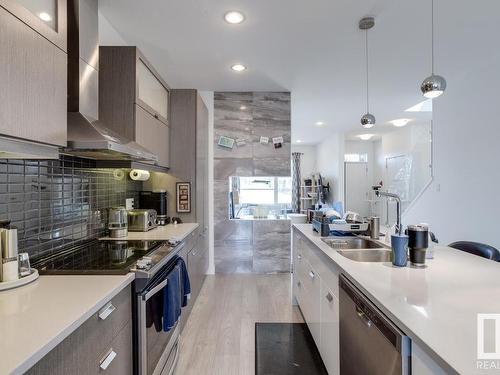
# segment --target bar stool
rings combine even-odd
[[[481,256],[481,257],[500,262],[500,251],[493,247],[485,244],[475,242],[465,241],[457,241],[459,242],[454,242],[448,245],[448,246],[471,254]]]

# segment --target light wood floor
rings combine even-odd
[[[290,274],[264,275],[241,274],[225,275],[218,275],[207,276],[202,290],[196,302],[182,335],[179,360],[175,375],[255,375],[255,341],[254,330],[255,322],[303,322],[302,317],[297,307],[291,305]]]

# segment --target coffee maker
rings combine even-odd
[[[142,209],[154,209],[157,213],[157,217],[156,221],[157,225],[163,226],[170,223],[170,217],[168,217],[167,208],[167,192],[164,190],[158,190],[156,191],[143,191],[139,192],[139,207]]]

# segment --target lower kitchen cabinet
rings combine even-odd
[[[321,286],[320,309],[321,322],[320,324],[321,336],[320,353],[326,368],[330,375],[337,375],[340,373],[339,352],[339,301],[331,290],[327,286],[322,284]]]
[[[334,375],[339,375],[339,310],[338,287],[338,272],[327,266],[328,263],[322,260],[313,245],[309,245],[307,240],[294,230],[293,235],[292,255],[293,263],[293,294],[300,308],[329,374]]]
[[[31,375],[61,375],[76,374],[80,375],[107,374],[125,375],[133,373],[132,318],[131,291],[130,285],[112,299],[86,321],[76,330],[31,368],[27,373]]]

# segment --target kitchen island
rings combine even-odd
[[[388,262],[359,262],[351,260],[341,255],[322,241],[320,236],[307,224],[294,224],[293,229],[294,252],[299,241],[313,254],[312,266],[321,271],[323,267],[345,276],[412,340],[412,357],[413,374],[440,374],[451,373],[470,374],[479,372],[478,367],[483,365],[483,361],[478,362],[477,347],[477,316],[482,313],[500,313],[500,264],[492,261],[447,247],[435,247],[435,258],[427,261],[427,267],[422,269],[410,267],[397,268]],[[333,278],[325,277],[328,286],[338,293],[338,286]],[[300,305],[302,310],[310,308]],[[294,253],[294,265],[296,261]]]

